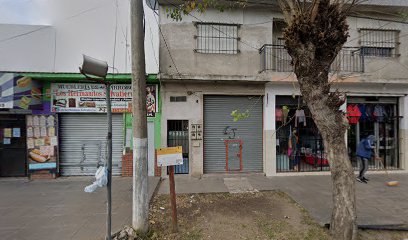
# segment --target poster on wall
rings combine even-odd
[[[42,108],[42,91],[41,84],[38,82],[33,80],[29,77],[17,75],[12,73],[0,73],[0,108],[15,109],[30,109],[34,110]]]
[[[60,113],[65,112],[86,112],[101,113],[106,112],[106,94],[105,85],[101,84],[69,83],[53,83],[51,86],[51,112],[56,112]],[[111,96],[112,113],[119,113],[132,112],[132,91],[131,84],[113,84],[111,87]],[[157,85],[146,85],[146,108],[148,117],[155,117],[158,108],[157,93]]]
[[[158,107],[157,94],[157,85],[147,85],[146,88],[146,102],[147,116],[150,117],[155,117]]]
[[[13,106],[14,90],[14,81],[13,83],[14,78],[14,74],[8,73],[0,73],[0,108],[12,109],[14,105]]]
[[[57,131],[56,131],[58,124],[56,115],[27,115],[26,119],[27,139],[28,168],[30,172],[41,170],[48,170],[53,173],[57,173],[58,155],[58,150]]]

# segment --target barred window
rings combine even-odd
[[[238,36],[238,30],[239,26],[234,24],[203,23],[196,23],[197,31],[196,40],[196,47],[195,51],[199,53],[225,54],[235,54],[239,53],[238,44],[239,39]]]
[[[361,53],[365,56],[387,57],[391,57],[398,56],[399,35],[399,31],[395,30],[386,30],[364,29],[359,29],[360,37]]]

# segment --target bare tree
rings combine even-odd
[[[292,62],[302,95],[322,136],[330,164],[332,185],[333,206],[331,220],[331,235],[333,239],[357,239],[355,180],[353,169],[347,152],[345,135],[348,127],[348,122],[343,112],[338,109],[345,101],[345,96],[337,91],[333,92],[329,81],[330,66],[348,38],[348,25],[346,19],[347,12],[357,1],[353,1],[347,4],[340,0],[314,0],[308,5],[296,0],[280,0],[279,3],[288,25],[284,32],[285,46],[289,54],[292,58]]]
[[[330,164],[332,185],[333,206],[331,220],[331,235],[334,240],[352,240],[357,239],[355,184],[355,179],[352,165],[347,152],[345,135],[349,125],[345,114],[338,109],[345,101],[345,95],[337,91],[332,91],[329,76],[330,68],[337,55],[342,48],[348,37],[348,25],[346,19],[348,11],[360,0],[277,0],[285,19],[287,26],[284,31],[285,47],[290,55],[304,101],[309,108],[313,118],[322,136]],[[169,16],[179,21],[182,14],[187,14],[194,10],[203,12],[210,6],[223,10],[224,6],[220,1],[206,0],[189,0],[168,12]],[[234,4],[245,5],[247,1],[225,1]]]

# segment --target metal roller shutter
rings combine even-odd
[[[242,172],[263,172],[263,121],[262,105],[263,101],[262,96],[204,96],[204,172],[209,173],[226,172],[226,147],[224,143],[224,139],[228,139],[228,136],[224,134],[225,128],[229,126],[236,129],[236,139],[241,139],[243,143],[242,154]],[[249,110],[250,116],[248,118],[234,122],[230,112],[237,109],[241,112]]]
[[[97,164],[99,160],[105,163],[106,156],[107,116],[103,114],[88,114],[80,113],[78,114],[61,114],[60,117],[60,172],[63,176],[78,175],[94,175],[96,170]],[[114,175],[121,175],[121,163],[123,144],[123,114],[112,114],[113,144],[113,150],[112,155],[113,167],[112,171]]]

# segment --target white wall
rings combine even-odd
[[[63,72],[78,72],[78,67],[82,62],[82,53],[96,58],[107,61],[111,67],[115,63],[116,72],[127,73],[131,72],[130,51],[130,8],[129,1],[117,0],[44,0],[20,1],[0,0],[0,24],[19,24],[23,26],[9,25],[0,25],[0,71]],[[158,73],[158,28],[151,9],[145,6],[146,26],[145,40],[146,66],[147,73]],[[116,16],[118,17],[117,25],[115,62],[114,58],[114,51]],[[43,29],[32,32],[34,29],[42,27]],[[13,35],[17,38],[10,39]]]

